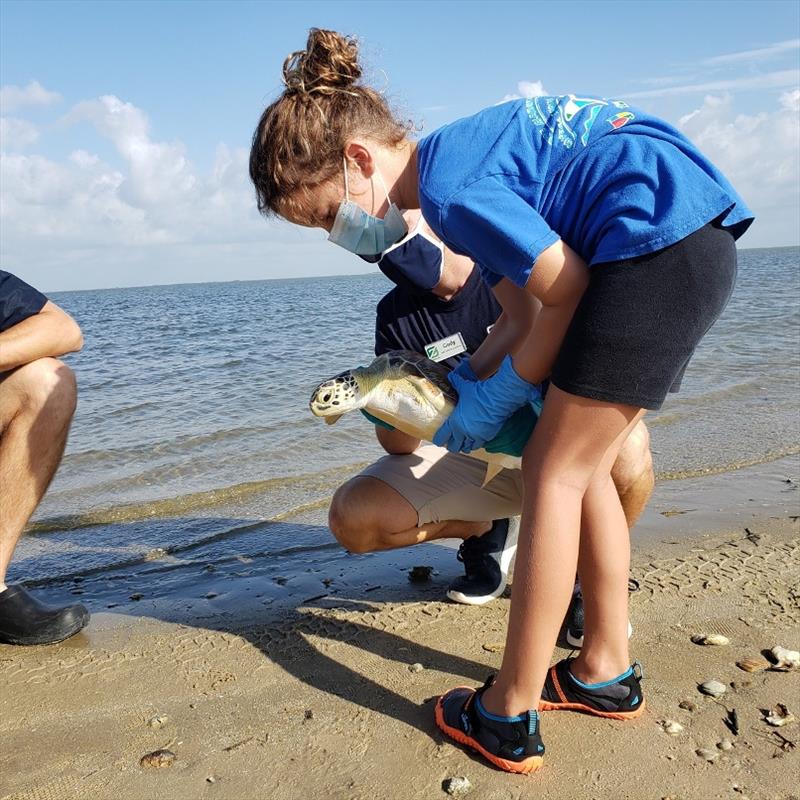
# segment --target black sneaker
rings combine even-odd
[[[501,595],[505,589],[511,561],[516,551],[519,526],[519,516],[508,519],[496,520],[489,531],[480,536],[474,536],[463,541],[459,548],[457,558],[464,564],[465,575],[454,580],[448,588],[447,597],[457,603],[476,605],[482,605]]]
[[[584,684],[573,676],[569,666],[572,659],[565,659],[552,666],[547,674],[538,710],[574,710],[602,717],[622,720],[633,719],[641,715],[645,705],[640,683],[643,676],[641,664],[637,661],[623,674],[612,680],[595,684]]]
[[[545,749],[539,730],[539,715],[535,709],[514,717],[500,717],[489,713],[482,707],[481,696],[495,679],[492,674],[481,689],[475,690],[465,687],[459,687],[438,698],[435,710],[436,725],[449,737],[481,754],[494,765],[505,771],[525,774],[535,771],[542,766]]]
[[[32,645],[57,643],[74,635],[87,625],[90,618],[88,610],[80,603],[61,608],[56,608],[45,605],[32,596],[21,585],[10,585],[0,595],[0,643],[19,645]]]
[[[565,636],[566,640],[570,646],[580,649],[583,645],[584,635],[584,609],[581,591],[579,586],[574,593],[565,619]],[[638,584],[632,578],[629,582],[629,592],[638,590]],[[628,637],[630,640],[633,630],[630,621],[628,623]],[[636,585],[636,589],[630,588],[634,584]]]

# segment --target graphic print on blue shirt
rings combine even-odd
[[[729,182],[680,131],[665,122],[621,101],[585,96],[569,95],[510,101],[446,125],[418,142],[420,207],[430,227],[453,251],[470,256],[480,267],[485,279],[493,286],[503,275],[524,287],[534,263],[543,250],[562,239],[590,265],[636,257],[669,246],[717,218],[739,238],[754,217]]]
[[[572,148],[578,140],[585,147],[588,143],[589,135],[594,124],[602,109],[610,105],[618,109],[628,109],[628,104],[623,101],[594,98],[581,98],[574,95],[567,95],[566,99],[547,96],[527,99],[525,105],[528,116],[535,125],[543,129],[542,134],[546,143],[551,145],[555,137],[565,148]],[[636,117],[632,112],[624,111],[616,114],[607,121],[615,131]],[[574,118],[585,109],[589,111],[583,118],[580,128],[580,140],[577,132],[572,125]]]

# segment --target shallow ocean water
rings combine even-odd
[[[78,318],[85,335],[84,351],[68,359],[78,376],[81,398],[63,464],[19,549],[10,577],[48,578],[128,563],[159,547],[171,552],[243,534],[255,518],[289,524],[298,512],[324,506],[336,486],[381,453],[369,425],[358,415],[347,415],[332,428],[310,415],[307,405],[313,387],[324,378],[372,359],[375,304],[392,285],[379,273],[358,276],[165,286],[53,294],[52,299]],[[681,478],[770,460],[800,450],[800,417],[797,398],[800,373],[800,247],[740,251],[739,282],[728,308],[701,345],[689,367],[680,394],[670,396],[660,412],[648,415],[657,470],[663,478]],[[294,546],[315,548],[331,542],[317,530],[308,541],[298,530]]]

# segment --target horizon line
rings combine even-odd
[[[209,284],[250,283],[284,280],[305,280],[317,278],[325,279],[347,277],[362,277],[370,275],[381,275],[380,269],[368,272],[327,274],[313,275],[254,278],[195,281],[181,281],[152,284],[138,284],[91,288],[40,290],[43,294],[61,294],[73,292],[96,291],[113,291],[125,289],[154,288],[180,286],[193,286]],[[799,244],[762,247],[737,248],[737,252],[746,252],[755,250],[776,249],[800,249],[800,242]]]

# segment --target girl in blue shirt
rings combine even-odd
[[[549,376],[550,388],[523,460],[525,496],[507,638],[501,670],[477,690],[460,686],[438,700],[435,719],[441,729],[506,771],[530,772],[541,766],[544,749],[539,727],[539,710],[568,709],[616,719],[634,719],[644,708],[638,664],[631,665],[628,650],[629,531],[609,472],[621,445],[647,409],[659,409],[669,390],[676,390],[695,347],[721,313],[733,289],[736,270],[735,241],[754,217],[725,177],[677,129],[619,100],[572,95],[511,101],[445,126],[415,144],[390,112],[382,95],[361,84],[356,42],[331,31],[311,29],[306,50],[292,54],[284,64],[285,93],[265,109],[254,135],[249,168],[261,210],[303,225],[326,228],[334,242],[358,254],[375,257],[407,233],[399,209],[420,208],[428,224],[451,249],[475,260],[503,307],[503,315],[478,352],[450,375],[460,401],[433,441],[466,453],[494,437],[506,419],[524,403],[541,404],[539,385]],[[585,642],[577,658],[549,664],[570,597],[577,564],[585,605]],[[542,303],[534,322],[532,296]]]

